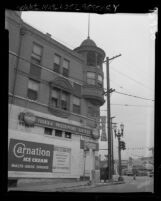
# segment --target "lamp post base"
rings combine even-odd
[[[118,179],[118,181],[124,181],[124,178],[121,176],[119,176]]]

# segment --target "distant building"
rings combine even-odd
[[[83,41],[80,46],[72,50],[52,38],[50,34],[44,34],[26,23],[21,18],[21,13],[7,10],[5,17],[5,26],[9,33],[9,123],[8,134],[9,138],[8,173],[8,178],[79,178],[85,175],[89,177],[93,169],[95,169],[95,158],[98,154],[98,146],[99,132],[98,128],[100,113],[100,106],[104,104],[103,85],[104,73],[103,75],[102,64],[105,56],[105,52],[97,46],[95,42],[89,38]]]

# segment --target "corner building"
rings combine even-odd
[[[92,170],[98,171],[95,164],[95,160],[98,155],[98,150],[100,106],[104,104],[103,85],[103,81],[104,77],[102,67],[102,63],[106,54],[101,48],[97,47],[96,43],[88,37],[87,39],[82,42],[80,46],[72,50],[52,38],[50,34],[45,34],[24,22],[21,18],[21,12],[6,10],[5,17],[5,26],[8,31],[9,43],[9,79],[8,132],[8,179],[16,178],[18,180],[26,178],[30,179],[63,178],[80,178],[84,177],[91,178],[91,174]]]

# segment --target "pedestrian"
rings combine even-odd
[[[133,176],[133,180],[136,180],[136,173],[134,173]]]

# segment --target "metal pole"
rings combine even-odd
[[[114,172],[114,156],[113,143],[113,133],[112,126],[113,122],[112,124],[112,119],[116,117],[111,117],[111,173],[113,176]]]
[[[110,88],[110,83],[109,68],[109,59],[110,58],[106,57],[106,69],[107,85],[107,120],[108,124],[107,122],[108,138],[108,178],[110,181],[111,177],[111,120],[110,122],[111,118],[110,120],[111,115],[110,106],[110,92],[109,94]]]
[[[108,176],[109,178],[107,179],[111,180],[112,176],[111,178],[111,124],[110,117],[111,119],[110,103],[110,94],[112,91],[110,93],[110,82],[109,67],[109,60],[112,60],[122,55],[120,54],[121,55],[116,55],[116,56],[109,59],[109,57],[106,57],[106,69],[107,85],[107,123],[108,139],[108,165],[107,163],[108,167]]]
[[[85,169],[86,157],[86,152],[84,151],[83,155],[84,153],[84,167],[83,180],[85,180]]]
[[[112,154],[111,156],[112,166],[112,176],[114,173],[114,159],[113,146],[113,137],[112,124],[112,117],[111,119],[111,146],[112,152],[111,150]]]
[[[119,177],[121,177],[121,155],[120,142],[120,136],[118,136],[118,150],[119,164]]]

